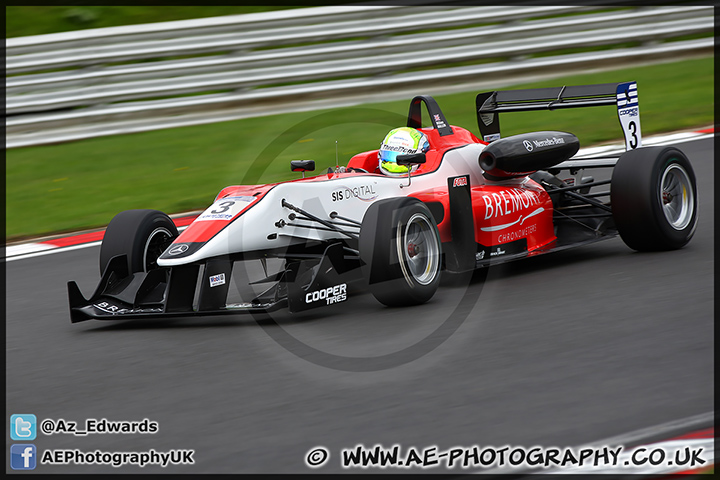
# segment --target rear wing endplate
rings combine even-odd
[[[476,96],[476,106],[478,125],[483,140],[489,143],[500,138],[499,112],[526,111],[613,105],[617,106],[618,117],[624,134],[626,151],[641,147],[641,134],[637,88],[637,83],[631,82],[530,89],[495,91],[481,93]]]

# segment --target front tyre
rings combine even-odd
[[[696,229],[698,209],[696,179],[689,160],[680,150],[674,147],[648,147],[626,152],[619,159],[613,171],[611,182],[611,201],[614,220],[621,238],[630,248],[640,251],[653,251],[679,249],[690,241]]]
[[[376,299],[387,306],[404,306],[424,303],[432,297],[439,286],[442,261],[441,243],[436,223],[428,207],[420,201],[414,198],[407,197],[382,200],[372,203],[363,219],[360,233],[359,248],[363,273],[368,282],[369,289]]]
[[[177,228],[169,216],[162,212],[155,210],[140,209],[123,211],[115,216],[109,224],[105,232],[100,251],[100,270],[101,276],[112,257],[123,254],[127,255],[129,273],[144,272],[157,268],[157,259],[178,235]]]

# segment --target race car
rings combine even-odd
[[[639,251],[679,249],[691,240],[697,224],[697,193],[694,172],[686,156],[675,147],[642,147],[636,82],[483,92],[475,98],[480,137],[468,130],[448,123],[437,102],[430,95],[415,96],[410,103],[407,126],[423,133],[428,143],[426,152],[396,155],[396,162],[408,172],[388,176],[379,169],[378,150],[358,153],[346,165],[306,179],[305,173],[314,170],[314,161],[292,161],[291,170],[302,172],[303,178],[274,184],[229,186],[220,191],[213,203],[180,234],[169,216],[157,210],[127,210],[116,215],[106,229],[100,251],[100,283],[88,300],[73,281],[67,282],[72,323],[93,319],[126,319],[269,312],[285,307],[294,312],[345,302],[360,286],[389,308],[425,303],[437,292],[442,274],[460,273],[621,236],[628,247]],[[573,133],[548,130],[501,137],[499,119],[500,112],[561,109],[607,105],[616,107],[625,140],[625,153],[612,156],[578,157],[579,141]],[[228,302],[230,285],[252,287],[239,302]],[[251,269],[237,266],[259,261],[262,274],[251,279]],[[589,173],[611,168],[611,178],[596,180]],[[430,126],[422,126],[422,106],[429,114]]]

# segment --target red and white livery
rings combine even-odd
[[[432,96],[416,96],[410,104],[407,126],[424,132],[431,146],[427,152],[397,156],[398,163],[412,167],[403,175],[385,175],[378,169],[378,149],[357,154],[346,165],[306,179],[304,172],[314,170],[314,161],[292,161],[292,171],[303,171],[303,178],[275,184],[228,186],[180,235],[166,214],[152,210],[131,210],[119,213],[107,227],[100,254],[100,285],[88,300],[73,281],[68,283],[71,320],[108,319],[266,312],[287,306],[292,312],[344,302],[354,291],[349,285],[365,286],[383,305],[398,306],[428,302],[436,292],[443,272],[462,272],[619,236],[635,250],[669,250],[682,247],[692,238],[697,220],[696,184],[690,161],[674,147],[642,147],[636,83],[622,83],[480,93],[475,100],[480,135],[449,123]],[[604,105],[616,107],[628,150],[618,157],[575,158],[580,143],[573,133],[548,130],[502,138],[499,125],[499,112],[560,109]],[[244,302],[228,303],[229,286],[268,284],[260,294],[251,289]],[[243,262],[261,262],[263,274],[258,278],[249,278],[250,269],[237,269]],[[611,168],[611,178],[596,180],[592,175]],[[422,127],[422,107],[427,110],[431,124]],[[279,266],[268,272],[270,258]]]

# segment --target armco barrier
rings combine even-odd
[[[347,6],[319,7],[90,30],[6,39],[6,144],[9,148],[120,133],[223,120],[242,110],[257,112],[319,99],[330,100],[371,92],[391,92],[395,90],[508,78],[533,72],[562,72],[573,69],[626,64],[713,52],[713,7],[697,6],[626,7],[574,6],[429,6]]]

